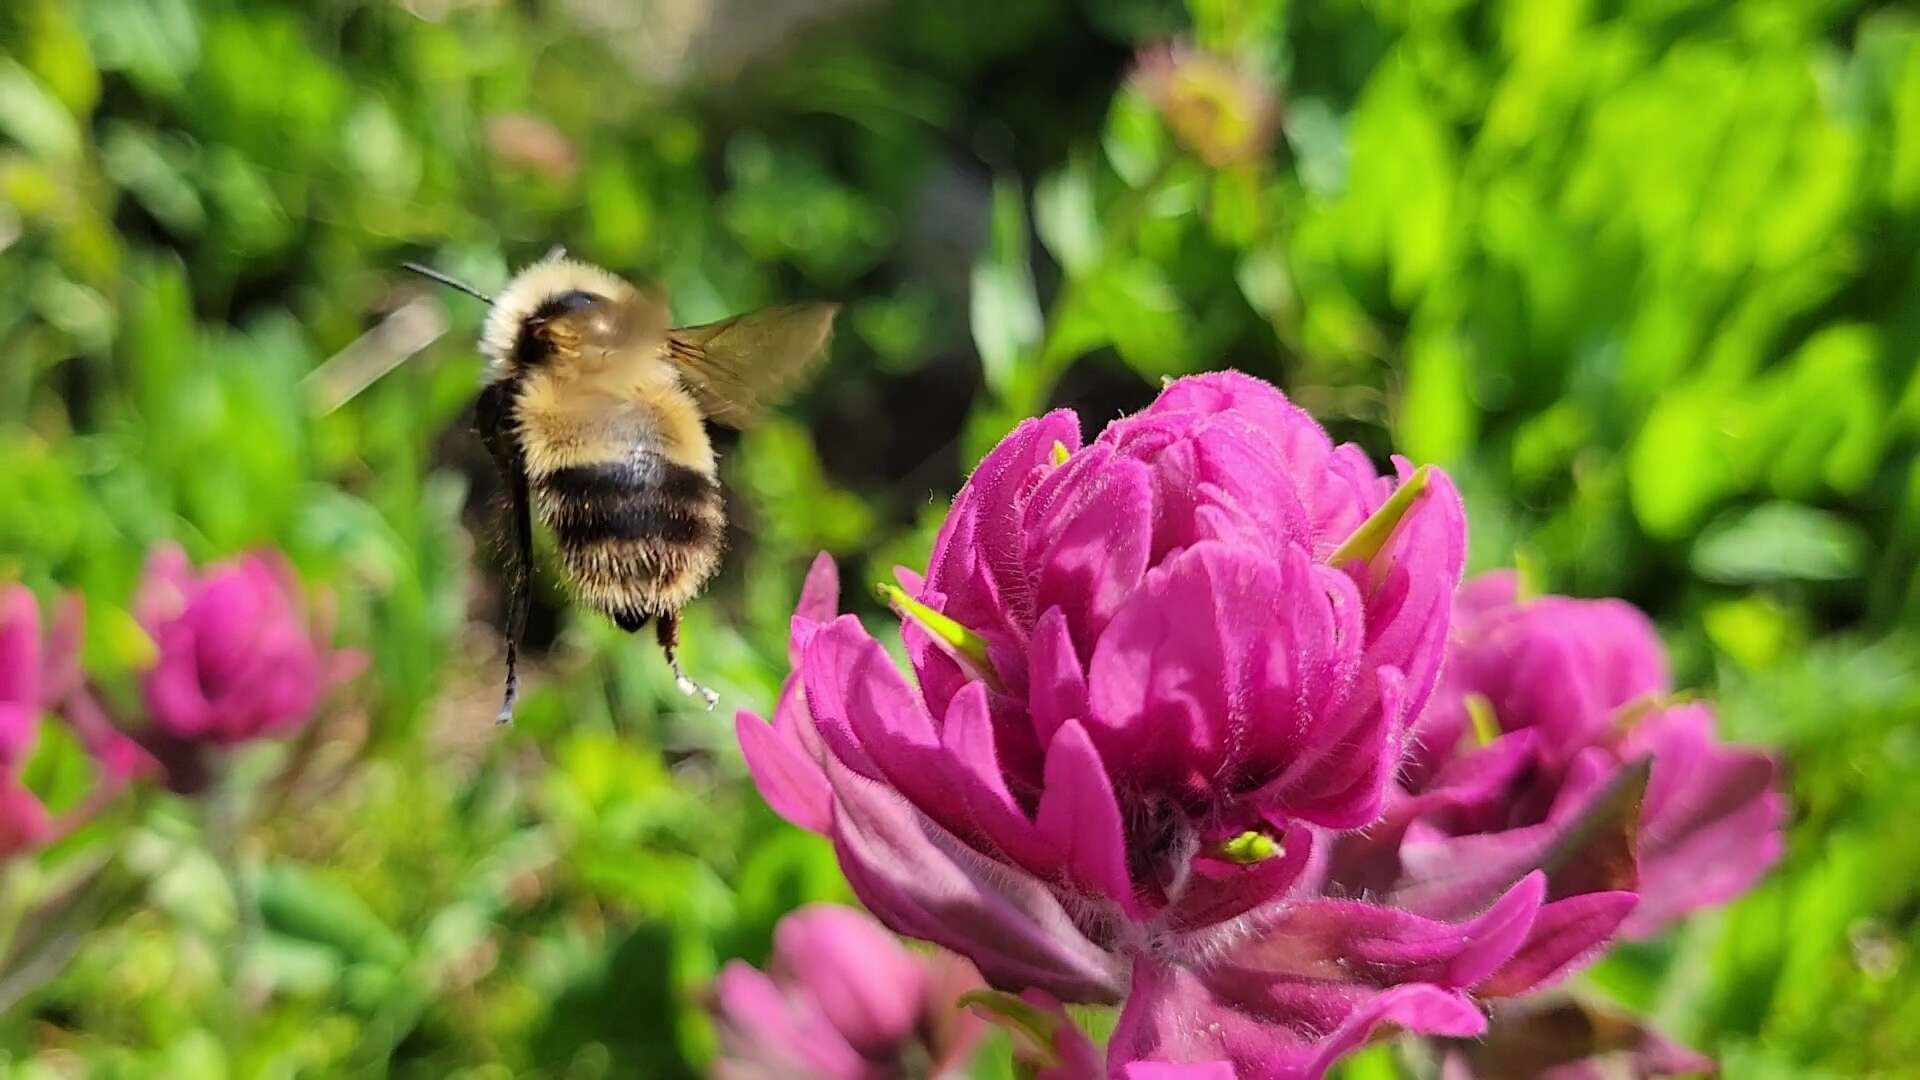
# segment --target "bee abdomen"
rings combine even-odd
[[[724,502],[718,483],[710,476],[642,450],[616,462],[564,467],[532,478],[544,519],[556,534],[562,556],[584,602],[615,619],[633,619],[675,611],[691,599],[717,568],[724,539]]]

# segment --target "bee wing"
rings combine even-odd
[[[749,425],[768,406],[796,388],[803,378],[823,359],[839,304],[806,303],[759,310],[705,325],[668,330],[667,358],[682,374],[682,382],[706,416],[716,422],[737,428]]]

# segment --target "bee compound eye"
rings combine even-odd
[[[561,295],[555,299],[556,313],[569,313],[588,309],[601,302],[603,298],[584,291],[576,290]]]

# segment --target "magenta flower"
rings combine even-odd
[[[78,682],[79,610],[77,604],[66,604],[49,637],[43,641],[38,603],[31,590],[15,583],[0,590],[0,769],[17,769],[32,751],[42,714],[54,708]]]
[[[1644,794],[1621,805],[1631,837],[1628,872],[1640,902],[1621,930],[1630,937],[1647,937],[1690,911],[1729,899],[1748,888],[1779,858],[1784,801],[1776,789],[1776,766],[1769,754],[1718,742],[1709,706],[1673,703],[1664,649],[1647,618],[1619,600],[1583,601],[1552,596],[1519,602],[1511,573],[1479,577],[1462,590],[1445,683],[1423,721],[1411,791],[1388,815],[1389,826],[1352,839],[1336,863],[1336,876],[1355,888],[1386,888],[1430,915],[1481,902],[1560,840],[1569,825],[1593,818],[1597,803],[1628,785],[1644,785]]]
[[[1765,752],[1719,743],[1708,706],[1673,702],[1665,653],[1650,622],[1633,607],[1614,600],[1518,599],[1513,574],[1477,578],[1460,592],[1444,684],[1423,719],[1403,790],[1374,828],[1338,838],[1324,875],[1328,890],[1376,896],[1436,919],[1475,910],[1523,875],[1545,868],[1559,907],[1607,904],[1603,897],[1624,894],[1636,899],[1617,931],[1632,938],[1651,935],[1690,911],[1733,897],[1751,886],[1779,858],[1784,803],[1775,786],[1776,765]],[[1448,1075],[1594,1075],[1601,1058],[1621,1058],[1640,1076],[1692,1071],[1702,1059],[1651,1032],[1577,1002],[1551,1008],[1517,1001],[1497,1009],[1488,1039],[1452,1052]],[[1497,980],[1479,988],[1482,998],[1508,998],[1536,988]],[[1581,930],[1585,960],[1605,946],[1604,923]],[[1542,1053],[1546,1044],[1559,1056],[1520,1069],[1515,1056]]]
[[[168,546],[151,556],[135,604],[138,617],[158,647],[158,661],[141,684],[154,735],[167,742],[230,745],[288,734],[309,719],[323,694],[358,666],[356,655],[331,651],[323,635],[308,622],[292,572],[275,554],[254,554],[214,566],[196,576],[182,550]]]
[[[1515,603],[1515,578],[1510,572],[1479,576],[1462,587],[1456,602],[1445,686],[1421,721],[1418,744],[1408,767],[1413,780],[1454,757],[1470,727],[1468,695],[1479,694],[1503,731],[1534,730],[1536,749],[1559,764],[1606,735],[1617,709],[1627,704],[1671,689],[1665,652],[1650,621],[1639,610],[1619,599],[1579,600],[1548,595],[1523,604]]]
[[[1484,1022],[1467,993],[1491,977],[1532,986],[1563,969],[1565,937],[1535,929],[1573,916],[1546,908],[1537,876],[1446,922],[1358,902],[1291,895],[1312,858],[1317,830],[1361,827],[1379,815],[1411,727],[1436,683],[1465,541],[1460,502],[1444,474],[1397,463],[1397,478],[1382,478],[1354,446],[1335,447],[1321,428],[1270,385],[1233,372],[1175,381],[1147,411],[1119,421],[1082,449],[1076,418],[1064,411],[1023,423],[985,458],[954,502],[923,583],[909,573],[889,596],[900,611],[918,692],[853,616],[837,617],[832,563],[817,561],[793,623],[791,679],[770,726],[743,712],[736,724],[749,767],[770,805],[797,824],[832,835],[847,878],[869,908],[893,929],[961,951],[1000,990],[1039,989],[1070,1002],[1128,1002],[1108,1054],[1111,1063],[1229,1061],[1249,1076],[1313,1076],[1380,1024],[1472,1036]]]
[[[957,956],[912,954],[871,918],[850,908],[821,904],[791,912],[776,926],[772,959],[767,973],[738,960],[728,963],[714,986],[711,1003],[723,1048],[713,1074],[725,1080],[885,1080],[908,1076],[962,1077],[985,1025],[959,1006],[959,997],[978,986],[978,976]]]
[[[150,762],[105,716],[83,683],[79,661],[83,610],[77,598],[68,598],[43,637],[38,602],[30,590],[17,584],[0,591],[0,859],[48,844],[91,818]],[[95,760],[99,773],[92,793],[56,821],[33,793],[22,784],[19,773],[33,749],[43,714],[60,710]]]

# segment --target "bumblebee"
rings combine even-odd
[[[518,690],[518,651],[531,599],[534,513],[552,531],[566,576],[579,602],[633,633],[651,622],[680,691],[714,705],[718,696],[688,678],[678,660],[679,616],[719,568],[725,547],[725,507],[706,421],[743,428],[790,391],[823,359],[839,305],[807,303],[765,309],[698,326],[672,328],[665,297],[556,251],[517,274],[494,298],[415,263],[406,267],[490,304],[479,341],[490,371],[475,408],[475,427],[498,467],[506,494],[507,582],[506,673],[500,721],[510,720]]]

